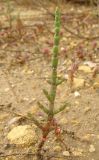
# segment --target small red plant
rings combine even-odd
[[[72,63],[71,67],[68,69],[69,73],[70,84],[72,85],[74,81],[75,73],[78,69],[79,65],[79,62],[76,62]]]
[[[92,77],[94,78],[98,75],[96,74],[99,74],[99,66],[97,65],[94,69]]]
[[[76,52],[76,56],[81,60],[84,60],[85,58],[84,49],[83,51],[83,47],[84,46],[80,45],[77,50]]]
[[[46,44],[50,45],[49,46],[49,47],[53,47],[54,44],[53,41],[50,40],[46,40]]]
[[[42,50],[42,54],[43,54],[45,58],[49,59],[50,57],[50,49],[47,47]]]

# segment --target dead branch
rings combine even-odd
[[[35,156],[37,154],[33,153],[25,153],[27,152],[21,153],[22,152],[18,153],[13,153],[7,154],[1,153],[0,155],[0,159],[2,156],[2,158],[6,157],[17,156],[26,156],[30,155]]]

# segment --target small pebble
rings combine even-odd
[[[11,88],[5,88],[5,92],[8,92],[10,89]]]
[[[75,91],[74,94],[75,97],[80,97],[80,93],[77,91]]]
[[[64,151],[63,154],[63,156],[70,156],[70,155],[69,151]]]
[[[95,152],[95,148],[94,145],[90,145],[89,150],[89,152]]]

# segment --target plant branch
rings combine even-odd
[[[49,114],[49,110],[39,102],[37,103],[39,107],[39,108],[43,110],[46,114]]]
[[[27,155],[31,155],[35,156],[37,154],[33,153],[29,153],[23,152],[25,153],[15,153],[3,154],[5,153],[0,154],[0,159],[2,156],[2,158],[6,157],[15,156],[20,156]]]
[[[50,103],[51,101],[51,97],[47,90],[43,89],[43,92],[46,97],[47,98]]]
[[[55,113],[53,114],[57,114],[63,111],[69,104],[70,103],[65,102],[66,103],[57,110],[53,112]]]

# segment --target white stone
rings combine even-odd
[[[8,92],[10,89],[11,88],[5,88],[5,92]]]
[[[85,73],[91,73],[92,71],[90,67],[89,66],[85,66],[83,65],[78,67],[80,68],[77,70],[82,71]]]
[[[11,125],[17,122],[21,117],[16,117],[12,118],[9,122],[8,120],[8,125]]]
[[[94,63],[90,61],[86,61],[85,63],[84,61],[84,65],[88,65],[91,69],[92,68],[96,67],[96,63]]]
[[[27,145],[27,146],[31,144],[31,143],[35,143],[36,139],[36,135],[34,129],[35,128],[33,128],[29,125],[21,125],[19,126],[18,126],[14,128],[8,133],[7,137],[9,141],[13,144],[20,145]]]
[[[85,84],[85,80],[80,78],[74,78],[73,88],[74,87],[76,89],[84,87]]]
[[[64,77],[64,79],[68,80],[69,78],[68,74],[65,74]]]
[[[63,154],[63,156],[70,156],[70,155],[69,151],[64,151]]]
[[[80,93],[77,91],[75,91],[74,94],[75,97],[80,97]]]
[[[95,152],[95,148],[94,145],[90,145],[89,150],[89,152]]]

